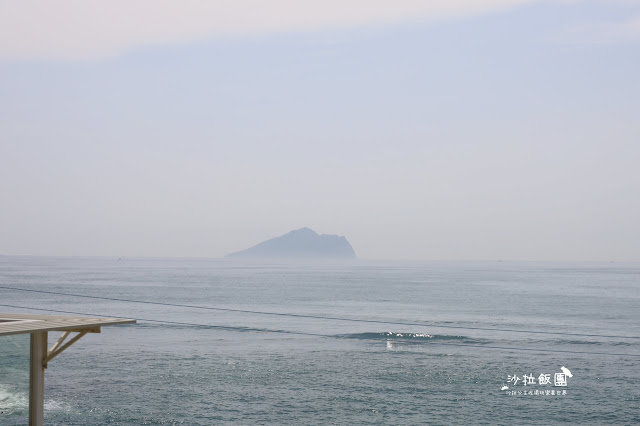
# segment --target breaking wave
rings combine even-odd
[[[29,403],[28,392],[24,391],[18,391],[12,386],[0,384],[0,424],[3,424],[3,420],[10,418],[13,416],[24,416],[28,415]],[[44,402],[44,409],[47,411],[70,411],[70,406],[66,403],[46,398]]]
[[[423,333],[410,333],[388,332],[367,332],[363,333],[359,333],[339,335],[337,337],[348,339],[373,340],[377,340],[386,341],[390,340],[395,341],[402,341],[419,343],[423,342],[438,341],[448,341],[464,343],[480,343],[480,341],[466,336],[458,335],[434,335]]]
[[[27,413],[28,407],[28,394],[25,392],[18,392],[6,385],[0,385],[0,413],[5,416],[17,413]]]

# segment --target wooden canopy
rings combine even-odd
[[[0,336],[39,332],[52,331],[62,331],[79,332],[83,331],[92,332],[99,332],[100,326],[107,325],[126,324],[135,323],[136,321],[132,319],[108,318],[98,318],[71,316],[38,315],[26,314],[0,313]]]

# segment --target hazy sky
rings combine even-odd
[[[390,2],[386,0],[263,0],[203,1],[118,0],[92,1],[0,0],[0,254],[219,257],[305,225],[321,233],[346,235],[360,258],[410,259],[640,260],[640,0],[435,0]]]

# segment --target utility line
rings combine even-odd
[[[107,297],[58,292],[42,290],[25,289],[21,288],[5,286],[0,286],[0,289],[4,289],[20,291],[77,297],[124,302],[156,305],[197,309],[264,315],[314,319],[332,320],[350,322],[375,323],[390,325],[425,326],[444,328],[469,330],[492,331],[532,334],[553,335],[583,337],[593,337],[627,339],[640,339],[640,336],[629,336],[575,333],[510,329],[449,325],[422,323],[400,322],[338,317],[328,316],[260,311],[216,307],[158,302]]]
[[[255,328],[243,327],[236,327],[171,321],[140,318],[135,319],[141,321],[205,328],[210,329],[220,329],[232,331],[241,331],[279,333],[297,335],[303,335],[339,339],[341,335],[331,335],[283,330],[276,330]],[[546,353],[550,352],[557,353],[596,355],[619,356],[640,357],[640,354],[621,353],[599,352],[560,350],[548,350],[532,348],[512,347],[467,344],[463,343],[449,343],[436,341],[428,343],[431,345],[438,345],[464,347],[469,347],[498,350],[519,351]],[[89,313],[66,311],[5,304],[0,304],[0,306],[22,309],[26,309],[67,314],[106,317],[110,317],[105,315],[97,315]],[[379,339],[367,338],[363,338],[359,340],[379,341]]]

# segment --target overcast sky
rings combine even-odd
[[[361,259],[640,260],[640,0],[405,0],[309,0],[203,1],[116,0],[94,1],[0,0],[0,254],[219,257],[305,225],[321,233],[345,235]]]

